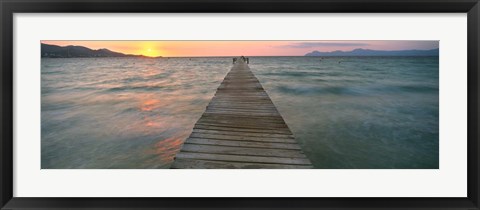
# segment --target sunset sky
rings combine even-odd
[[[425,50],[439,48],[439,41],[41,41],[42,43],[62,46],[73,45],[82,46],[94,49],[106,48],[110,50],[127,54],[132,54],[150,56],[179,57],[196,56],[237,56],[241,55],[250,56],[301,56],[314,50],[321,51],[331,51],[340,50],[347,51],[359,48],[378,50],[401,50],[420,49]]]

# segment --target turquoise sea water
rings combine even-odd
[[[203,111],[231,66],[231,58],[162,58],[158,59],[136,58],[66,58],[60,59],[42,58],[41,73],[42,114],[41,168],[168,168],[173,157]],[[317,168],[438,168],[439,131],[438,126],[438,74],[439,70],[438,57],[329,57],[325,58],[311,57],[250,57],[250,66],[270,96],[305,152]]]

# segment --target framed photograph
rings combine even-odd
[[[389,1],[294,1],[290,0],[220,1],[113,0],[109,1],[5,1],[1,1],[1,80],[2,118],[0,179],[1,187],[1,209],[277,209],[479,209],[478,83],[479,79],[479,0]]]

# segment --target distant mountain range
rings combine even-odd
[[[145,57],[147,56],[139,55],[125,54],[117,52],[112,51],[107,49],[102,49],[94,50],[86,47],[80,46],[63,46],[65,47],[54,45],[45,44],[41,43],[41,57],[58,58],[64,58],[87,57]]]
[[[315,51],[305,54],[305,56],[439,56],[439,50],[438,48],[429,50],[406,50],[388,51],[378,50],[364,49],[358,48],[360,49],[355,49],[351,51],[339,51],[323,52]]]

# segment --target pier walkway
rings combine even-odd
[[[236,168],[244,169],[249,168],[253,169],[262,168],[312,168],[310,160],[305,156],[282,117],[258,80],[250,70],[249,66],[242,58],[238,58],[230,71],[226,76],[203,114],[194,126],[193,131],[184,143],[180,151],[176,156],[171,168],[186,168],[213,169]]]

